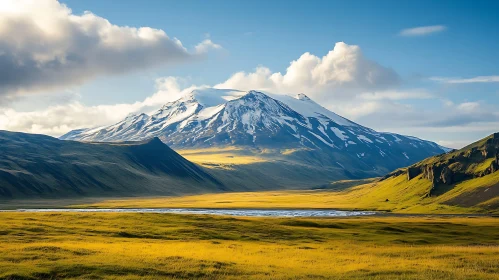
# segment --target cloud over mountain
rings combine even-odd
[[[226,81],[215,86],[219,88],[234,88],[246,90],[257,89],[275,92],[294,93],[304,92],[320,101],[333,94],[340,98],[342,94],[348,94],[343,98],[351,98],[351,94],[368,90],[375,90],[384,89],[396,85],[400,82],[400,78],[396,72],[364,57],[359,46],[339,42],[322,58],[308,52],[304,53],[296,60],[292,61],[284,74],[280,72],[273,72],[265,67],[258,67],[253,73],[239,72],[234,74]]]
[[[59,136],[72,129],[86,127],[93,127],[107,124],[119,121],[132,112],[148,112],[156,109],[168,101],[174,100],[186,93],[200,87],[193,86],[191,87],[181,87],[178,78],[170,77],[161,78],[156,81],[157,92],[141,101],[108,105],[100,105],[90,106],[83,104],[76,99],[64,104],[53,105],[43,109],[25,112],[7,108],[4,109],[0,108],[0,129],[16,131],[21,131]]]
[[[339,42],[322,58],[307,52],[291,63],[284,73],[271,71],[268,67],[260,66],[253,72],[237,72],[214,87],[221,88],[248,90],[261,90],[278,94],[305,93],[325,107],[359,123],[383,131],[392,131],[408,134],[416,132],[423,137],[430,131],[456,133],[464,127],[489,133],[496,129],[499,117],[493,108],[475,102],[447,103],[436,94],[426,89],[416,88],[405,88],[402,80],[395,71],[365,57],[358,46]],[[115,123],[131,113],[150,113],[167,102],[173,101],[195,89],[211,87],[211,85],[196,85],[175,77],[164,77],[156,80],[156,92],[143,100],[131,103],[89,106],[73,99],[64,104],[54,105],[36,110],[24,112],[8,108],[0,109],[0,129],[46,134],[59,136],[73,129],[93,127]],[[442,108],[436,112],[429,109],[415,106],[406,100],[421,100],[425,99]],[[200,55],[205,50],[216,48],[211,41],[198,48]]]

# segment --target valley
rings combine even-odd
[[[497,155],[499,148],[499,134],[494,134],[462,149],[428,158],[411,166],[398,169],[379,178],[349,180],[343,169],[306,163],[307,157],[292,158],[299,152],[315,152],[306,150],[252,150],[239,147],[193,149],[179,150],[187,159],[179,155],[157,139],[144,142],[82,143],[24,134],[4,133],[3,143],[16,146],[37,139],[31,146],[36,155],[27,150],[23,161],[12,162],[13,154],[2,154],[0,163],[9,168],[18,167],[17,171],[4,168],[2,172],[10,177],[1,176],[6,183],[0,187],[4,196],[0,203],[4,209],[30,204],[29,199],[36,205],[67,207],[134,208],[317,208],[354,210],[370,210],[400,213],[498,213],[499,177]],[[46,173],[41,177],[32,172],[43,161],[49,168],[59,168],[54,160],[74,162],[63,167],[68,170],[64,174],[72,174],[66,183],[53,184],[48,174],[54,176],[58,173]],[[141,188],[130,189],[137,184],[132,180],[122,181],[124,172],[107,168],[114,165],[97,152],[101,148],[116,161],[128,162],[133,169],[127,168],[127,172],[139,172],[128,175],[142,183]],[[89,151],[85,165],[73,164],[80,162],[73,156],[69,158],[69,152]],[[16,177],[26,180],[28,189],[18,188],[11,180]],[[94,179],[117,178],[112,181],[101,181],[100,189],[90,180],[97,174],[102,174]],[[47,145],[60,150],[60,156],[44,154]],[[167,159],[172,157],[182,164],[164,165],[175,163]],[[30,160],[39,162],[30,165]]]
[[[105,200],[93,203],[68,205],[68,207],[109,208],[211,208],[286,209],[333,209],[378,211],[396,213],[433,214],[499,213],[498,206],[487,206],[494,201],[486,203],[475,202],[471,205],[467,204],[451,203],[458,197],[469,192],[473,193],[478,187],[487,187],[487,182],[494,192],[499,180],[499,174],[484,178],[480,181],[458,184],[455,190],[450,192],[443,196],[425,198],[421,196],[431,188],[430,183],[406,186],[404,178],[397,178],[382,184],[370,183],[340,190],[306,190],[284,191],[246,192],[195,195],[191,196],[142,198],[124,198]]]
[[[408,167],[399,169],[382,177],[368,180],[353,180],[337,181],[313,190],[306,190],[262,192],[238,192],[178,197],[166,197],[162,198],[109,200],[87,205],[87,207],[118,208],[151,208],[155,207],[188,208],[318,208],[354,210],[367,210],[386,211],[398,213],[499,213],[499,174],[498,169],[499,134],[495,133],[462,149],[429,158]]]

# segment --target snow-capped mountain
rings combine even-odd
[[[218,146],[245,146],[262,149],[304,149],[310,151],[319,151],[322,157],[328,155],[328,161],[344,168],[353,166],[357,168],[384,171],[412,164],[427,157],[448,151],[435,143],[408,136],[378,132],[350,121],[324,108],[303,94],[294,96],[270,94],[257,91],[244,92],[235,90],[204,89],[194,91],[173,102],[168,103],[150,116],[144,114],[130,115],[122,121],[113,125],[98,128],[74,130],[60,137],[65,140],[94,141],[118,141],[141,140],[157,137],[174,148],[198,148]]]

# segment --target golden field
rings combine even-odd
[[[252,152],[236,147],[226,147],[222,148],[214,147],[215,148],[177,150],[177,152],[190,161],[209,168],[214,166],[218,167],[222,167],[225,165],[237,165],[252,164],[262,162],[266,162],[270,160],[265,158],[259,153]]]
[[[71,205],[71,207],[82,208],[244,208],[267,209],[284,209],[288,208],[311,209],[330,209],[363,210],[394,211],[404,213],[468,213],[479,212],[479,209],[454,207],[445,205],[432,204],[424,205],[415,205],[410,208],[406,208],[404,203],[402,207],[394,201],[387,201],[381,198],[373,198],[367,191],[370,185],[356,191],[299,190],[295,191],[242,192],[207,194],[186,196],[131,198],[109,199],[89,204]],[[412,212],[409,210],[418,210]]]
[[[290,218],[239,218],[216,216],[160,214],[88,213],[39,213],[1,212],[0,217],[0,279],[227,279],[433,279],[499,279],[499,219],[490,217],[374,217],[312,219]]]

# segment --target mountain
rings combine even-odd
[[[359,207],[398,211],[421,212],[430,212],[434,211],[447,212],[462,212],[458,208],[468,208],[469,210],[495,212],[499,211],[499,133],[495,133],[462,149],[445,154],[428,158],[406,168],[402,168],[390,173],[376,183],[360,186],[350,191],[351,197],[356,197],[355,202]]]
[[[150,116],[144,114],[132,115],[113,125],[96,128],[75,130],[59,137],[64,140],[93,141],[121,141],[140,140],[157,137],[174,149],[203,149],[217,147],[243,147],[258,153],[262,151],[273,151],[275,155],[282,156],[285,151],[287,160],[321,166],[331,166],[343,170],[343,175],[336,179],[355,178],[363,178],[382,175],[397,168],[412,164],[427,157],[443,153],[449,150],[434,143],[413,137],[390,133],[378,132],[350,121],[324,108],[303,94],[294,96],[270,94],[257,91],[244,92],[235,90],[204,89],[194,91],[173,102],[169,102]]]
[[[72,141],[63,141],[47,136],[12,132],[0,131],[0,198],[51,198],[93,196],[117,196],[182,194],[189,193],[212,192],[225,190],[225,186],[204,169],[190,162],[171,149],[156,137],[142,142],[102,143],[84,143]]]

